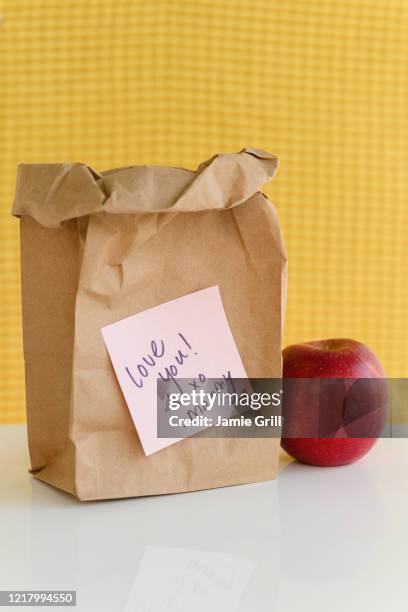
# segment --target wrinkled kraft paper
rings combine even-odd
[[[248,377],[279,377],[281,373],[281,339],[285,301],[286,257],[275,209],[259,189],[276,174],[277,158],[260,150],[245,149],[239,153],[215,156],[194,171],[179,168],[146,166],[130,167],[99,173],[82,164],[20,164],[13,214],[21,218],[22,298],[28,429],[31,469],[36,477],[85,500],[174,493],[273,479],[277,471],[279,440],[275,438],[255,439],[188,438],[146,458],[112,367],[100,330],[105,325],[200,289],[219,285],[226,314]]]

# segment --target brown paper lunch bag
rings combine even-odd
[[[23,321],[28,433],[32,473],[36,477],[85,500],[174,493],[273,479],[277,472],[279,438],[188,438],[146,458],[115,376],[100,330],[103,326],[191,292],[218,284],[232,333],[249,377],[281,377],[281,340],[285,302],[286,258],[275,209],[259,189],[276,174],[277,158],[260,150],[246,149],[236,154],[216,155],[193,171],[173,167],[135,166],[98,173],[83,164],[23,164],[19,166],[13,214],[20,217]]]

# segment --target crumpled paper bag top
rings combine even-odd
[[[196,171],[172,167],[150,166],[133,166],[99,173],[81,163],[31,164],[20,164],[18,168],[16,192],[12,213],[16,216],[28,215],[45,227],[57,228],[65,221],[104,211],[111,213],[143,213],[192,212],[214,209],[227,209],[245,202],[275,175],[278,163],[277,157],[261,150],[247,148],[237,153],[217,155],[200,165]]]

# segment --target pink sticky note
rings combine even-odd
[[[104,327],[101,331],[120,385],[146,455],[149,455],[180,440],[177,438],[157,438],[157,380],[161,375],[166,378],[172,365],[177,368],[176,378],[198,380],[201,373],[208,378],[221,378],[228,373],[233,378],[246,379],[246,374],[225,314],[218,286],[214,286],[184,296],[136,314]],[[184,356],[181,366],[176,358],[180,350]]]

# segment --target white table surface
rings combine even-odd
[[[28,460],[24,426],[1,426],[0,434],[0,590],[77,590],[77,610],[179,612],[259,612],[407,611],[408,607],[408,439],[381,440],[366,458],[352,466],[324,469],[297,464],[282,453],[279,477],[276,481],[186,494],[112,501],[83,503],[32,478],[27,472]]]

